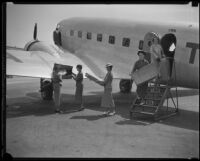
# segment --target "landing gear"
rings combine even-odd
[[[40,90],[42,99],[45,100],[52,100],[53,92],[53,86],[51,81],[49,80],[45,80],[41,78],[40,83],[40,87],[41,89]]]
[[[126,79],[121,79],[123,80],[120,80],[119,86],[121,94],[122,93],[129,93],[131,90],[133,81],[131,80]]]

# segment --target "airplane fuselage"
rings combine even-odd
[[[155,33],[159,39],[166,34],[171,33],[176,37],[176,47],[174,57],[175,69],[173,65],[171,80],[175,83],[176,78],[176,85],[181,87],[198,88],[199,86],[199,35],[199,31],[198,26],[193,25],[167,24],[155,24],[139,22],[131,22],[97,19],[91,19],[73,18],[71,19],[64,20],[58,23],[58,29],[61,34],[61,42],[60,47],[71,52],[81,59],[100,77],[105,77],[105,72],[104,67],[107,62],[111,62],[114,66],[113,71],[115,78],[124,79],[130,79],[129,74],[134,64],[138,60],[137,51],[140,49],[141,41],[143,41],[142,49],[149,53],[149,48],[148,44],[152,37],[146,34]]]

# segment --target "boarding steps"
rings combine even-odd
[[[178,110],[178,99],[177,88],[175,85],[175,87],[170,85],[170,78],[165,84],[167,85],[162,85],[161,83],[161,79],[157,79],[157,72],[155,66],[155,65],[150,64],[150,65],[145,68],[147,69],[142,69],[142,71],[141,71],[144,75],[142,78],[142,74],[137,74],[140,72],[140,71],[133,77],[136,78],[137,83],[148,81],[148,86],[146,94],[143,101],[141,102],[136,96],[133,101],[130,110],[130,118],[133,118],[133,116],[148,116],[152,117],[155,121],[162,119],[167,118],[176,114],[177,114]],[[175,90],[176,102],[174,100],[171,89],[176,88]],[[174,106],[175,107],[169,108],[168,103],[169,99],[171,100]],[[166,71],[162,71],[161,73],[163,77],[166,77]],[[164,105],[165,101],[166,100],[167,105]],[[140,79],[136,76],[140,75]],[[166,70],[166,65],[164,69]]]

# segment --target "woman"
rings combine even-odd
[[[82,65],[77,65],[76,68],[78,72],[78,73],[77,75],[73,73],[72,74],[73,79],[76,81],[76,87],[75,98],[76,104],[77,102],[80,108],[80,110],[84,109],[83,105],[83,101],[82,97],[83,93],[83,76],[82,69]]]
[[[157,79],[161,77],[160,70],[160,62],[163,57],[164,57],[164,53],[162,47],[159,42],[159,39],[158,41],[155,37],[153,43],[150,48],[151,58],[151,63],[155,63],[157,67],[158,71]]]
[[[113,116],[111,115],[115,115],[116,109],[115,111],[115,106],[112,94],[112,82],[113,78],[112,69],[113,65],[111,63],[107,63],[109,64],[106,64],[107,73],[103,81],[98,80],[90,75],[86,73],[86,77],[87,77],[91,80],[92,80],[101,85],[104,86],[104,93],[102,97],[101,103],[101,107],[103,107],[107,109],[103,114]]]
[[[115,106],[112,94],[112,82],[113,78],[112,69],[113,65],[111,63],[107,63],[109,64],[106,64],[107,73],[102,84],[104,87],[104,93],[102,97],[101,106],[102,107],[108,108],[106,109],[108,110],[104,112],[104,114],[109,115],[115,115]]]

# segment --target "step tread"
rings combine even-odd
[[[160,91],[156,90],[155,92],[155,90],[153,91],[147,90],[148,93],[158,93],[163,94],[164,92],[165,91]]]
[[[144,98],[144,100],[150,100],[155,101],[159,101],[163,98],[161,97],[159,98]]]
[[[140,105],[142,104],[134,104],[134,106],[148,108],[157,108],[158,106],[159,105],[154,106],[156,105],[150,105],[146,104]]]
[[[148,86],[148,88],[160,88],[164,89],[168,87],[166,86],[155,86],[157,87],[153,86]]]
[[[159,106],[150,105],[146,104],[142,105],[139,104],[138,106],[142,107],[146,107],[149,108],[147,107],[153,108],[157,108]]]
[[[142,111],[130,111],[133,113],[137,113],[150,115],[155,115],[155,111],[154,113],[150,112]]]

